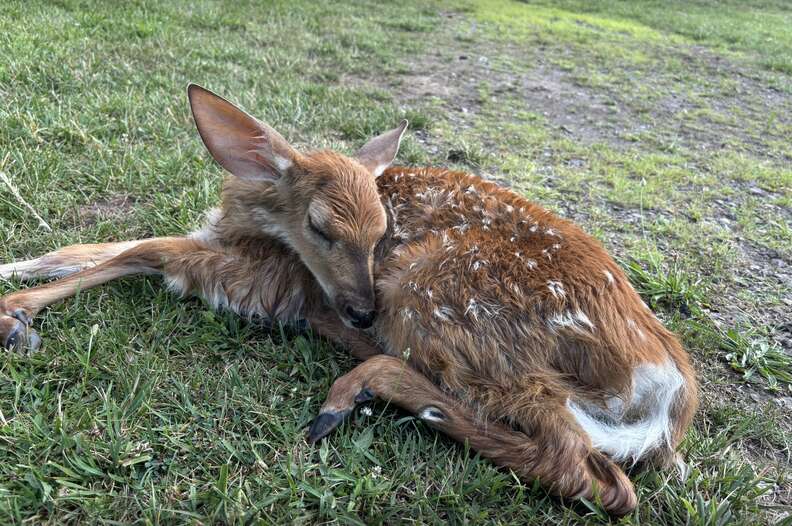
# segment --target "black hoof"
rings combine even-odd
[[[309,443],[313,444],[326,436],[338,426],[351,411],[343,411],[338,413],[332,412],[321,413],[314,419],[308,432],[307,439]]]
[[[0,339],[3,349],[21,351],[23,350],[34,351],[38,350],[41,345],[41,339],[37,333],[28,327],[29,319],[26,313],[20,314],[16,312],[11,316],[0,316]]]
[[[10,350],[20,347],[26,339],[26,326],[16,318],[8,317],[2,320],[2,333],[5,333],[5,337],[3,340],[3,347]]]

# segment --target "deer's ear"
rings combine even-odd
[[[391,165],[397,155],[402,138],[408,125],[408,120],[403,120],[399,126],[376,137],[363,146],[354,156],[362,165],[366,167],[377,177],[387,168]]]
[[[276,180],[285,173],[299,155],[278,132],[261,122],[212,92],[195,84],[189,84],[188,89],[188,96],[194,119],[203,142],[216,161],[224,168],[240,178],[253,181]]]

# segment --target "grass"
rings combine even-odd
[[[728,353],[725,357],[729,362],[732,368],[743,374],[745,379],[752,380],[755,375],[759,375],[767,380],[770,390],[780,390],[779,383],[786,384],[786,387],[792,389],[792,358],[787,354],[774,342],[757,335],[751,330],[740,332],[734,329],[730,329],[722,337],[721,348]]]
[[[700,308],[704,303],[705,294],[698,281],[693,281],[689,275],[677,265],[665,270],[660,261],[655,259],[649,262],[648,268],[644,268],[639,261],[633,260],[623,264],[637,292],[647,301],[649,306],[654,310],[660,309],[678,311],[681,315],[688,317],[692,314],[700,314]]]
[[[687,476],[652,470],[632,472],[641,506],[621,524],[787,524],[792,502],[790,476],[789,337],[792,175],[789,5],[779,1],[722,2],[510,2],[499,0],[382,4],[359,0],[340,3],[187,1],[110,3],[99,0],[4,2],[0,23],[0,166],[54,231],[46,233],[12,195],[0,186],[0,261],[27,258],[66,244],[184,233],[199,224],[203,212],[217,203],[222,175],[203,150],[188,113],[184,86],[192,80],[227,95],[301,145],[353,151],[365,138],[407,117],[413,125],[400,153],[402,162],[453,166],[482,173],[582,224],[618,257],[647,303],[683,338],[701,375],[702,407],[682,447]],[[359,412],[326,442],[309,447],[302,436],[333,380],[354,365],[346,353],[310,335],[284,330],[270,331],[167,293],[156,278],[132,278],[93,290],[46,310],[36,321],[46,347],[32,356],[5,354],[0,361],[0,523],[255,523],[602,524],[611,521],[595,504],[565,506],[535,485],[522,482],[405,414],[381,404]],[[0,295],[24,285],[3,282]]]

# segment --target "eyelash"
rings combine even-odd
[[[309,219],[309,227],[313,233],[324,241],[329,245],[332,246],[333,240],[327,236],[327,234],[321,230]]]

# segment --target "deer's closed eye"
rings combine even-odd
[[[325,242],[330,246],[333,244],[333,240],[325,231],[320,228],[314,223],[313,219],[309,217],[308,225],[313,234],[320,239]]]

